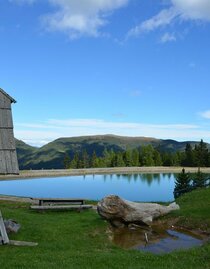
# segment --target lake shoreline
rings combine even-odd
[[[28,178],[52,177],[53,177],[76,176],[83,175],[87,175],[114,174],[144,174],[172,173],[180,173],[183,168],[184,167],[164,167],[160,166],[162,167],[126,167],[104,168],[96,168],[74,169],[61,169],[55,170],[57,169],[45,170],[36,170],[20,171],[20,175],[0,175],[0,180],[12,180]],[[198,169],[197,167],[185,167],[186,172],[195,173],[199,170]],[[210,174],[210,167],[203,167],[199,169],[201,170],[201,172]]]

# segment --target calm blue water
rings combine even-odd
[[[133,201],[170,201],[174,200],[173,194],[175,177],[174,174],[135,174],[133,175],[97,175],[75,176],[51,178],[25,179],[18,180],[0,181],[0,194],[34,197],[75,198],[85,198],[95,200],[99,200],[108,195],[113,194],[118,195],[123,198]]]

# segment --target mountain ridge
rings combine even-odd
[[[187,143],[189,143],[193,146],[200,142],[194,141],[187,141],[179,142],[175,140],[169,139],[159,139],[151,137],[134,137],[122,136],[107,134],[105,135],[82,136],[74,137],[62,137],[55,140],[39,148],[31,146],[20,140],[16,139],[16,143],[18,158],[20,169],[60,169],[64,168],[63,160],[66,154],[73,158],[75,152],[78,152],[80,155],[84,150],[91,156],[95,151],[97,156],[102,156],[104,150],[112,150],[117,152],[141,147],[149,144],[158,149],[165,152],[170,152],[183,151],[185,148]],[[209,144],[206,145],[210,148]]]

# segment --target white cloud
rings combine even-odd
[[[193,20],[210,21],[210,1],[208,0],[171,0],[171,6],[170,8],[161,10],[158,14],[147,20],[141,23],[135,27],[131,29],[128,33],[128,37],[131,36],[137,36],[145,32],[147,32],[155,30],[161,27],[164,27],[171,24],[177,20],[181,21],[186,20]]]
[[[208,111],[201,112],[200,114],[203,118],[208,119],[210,119],[210,110],[206,110]]]
[[[56,9],[55,11],[42,16],[42,21],[45,28],[50,31],[58,31],[67,33],[71,39],[78,38],[82,36],[88,36],[97,37],[105,34],[101,29],[109,22],[108,19],[112,12],[127,5],[131,0],[44,0]],[[143,33],[152,31],[165,26],[169,25],[178,20],[180,21],[187,20],[195,20],[210,21],[210,0],[168,0],[166,3],[170,2],[170,7],[162,10],[156,15],[134,27],[128,32],[127,37],[133,36],[137,36]],[[11,2],[22,4],[32,4],[40,0],[7,0]],[[167,41],[173,41],[172,39]]]
[[[165,33],[161,38],[160,42],[163,43],[171,42],[176,41],[176,36],[173,34],[169,33]]]
[[[107,121],[99,119],[68,119],[64,120],[56,119],[50,119],[45,122],[41,123],[29,124],[28,123],[16,124],[15,129],[15,136],[29,144],[34,145],[40,146],[58,138],[63,137],[70,137],[91,135],[95,135],[112,134],[124,136],[140,136],[160,138],[164,139],[187,140],[191,139],[200,140],[201,138],[210,140],[210,131],[202,130],[199,126],[195,125],[185,124],[145,124],[134,122],[127,122]]]
[[[55,8],[55,11],[48,14],[42,15],[42,21],[45,28],[50,31],[58,31],[67,33],[71,39],[78,38],[82,36],[88,36],[97,37],[105,34],[103,34],[100,29],[108,23],[108,18],[114,10],[121,8],[127,5],[130,0],[44,0],[48,3]],[[11,2],[19,4],[32,4],[39,1],[37,0],[8,0]]]
[[[165,26],[171,23],[171,21],[177,17],[178,15],[178,14],[177,10],[173,7],[171,8],[162,10],[162,11],[155,16],[145,21],[133,28],[129,31],[128,36],[137,36],[142,33],[152,31],[160,27]]]
[[[51,31],[57,31],[66,32],[71,39],[77,38],[81,36],[91,36],[96,37],[102,35],[100,29],[108,23],[107,19],[110,14],[115,10],[124,6],[130,1],[128,0],[48,0],[50,4],[54,5],[58,10],[54,13],[43,16],[43,21],[46,28]]]
[[[210,1],[208,0],[172,0],[172,2],[175,8],[180,11],[181,15],[183,19],[187,19],[198,20],[196,19],[203,20],[210,20]]]
[[[62,132],[57,132],[56,130],[48,131],[40,129],[41,130],[31,130],[26,128],[20,129],[18,128],[14,130],[15,136],[16,138],[21,140],[30,145],[39,147],[52,141],[60,137],[62,137]]]

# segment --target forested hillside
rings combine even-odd
[[[172,140],[164,140],[152,138],[138,137],[125,137],[110,135],[105,135],[101,136],[91,136],[67,138],[60,138],[40,148],[30,146],[19,140],[16,140],[17,151],[20,169],[53,169],[74,168],[127,166],[153,166],[157,165],[174,166],[180,165],[191,166],[210,166],[209,145],[203,142],[179,142]]]

